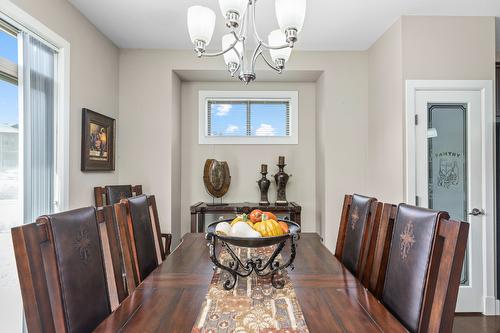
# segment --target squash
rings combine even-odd
[[[247,214],[246,214],[242,213],[244,214],[238,215],[234,218],[230,224],[232,226],[238,222],[249,222]]]
[[[261,210],[255,209],[248,216],[251,221],[251,222],[255,223],[263,221],[262,220],[262,214],[263,212]]]
[[[284,233],[288,233],[289,232],[289,228],[287,223],[282,221],[279,221],[278,223],[280,227],[281,227],[284,232]]]
[[[263,237],[267,237],[278,236],[285,234],[283,230],[280,226],[275,220],[269,219],[267,217],[264,213],[262,216],[262,221],[258,222],[253,225],[253,228],[260,233]]]

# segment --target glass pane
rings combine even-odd
[[[252,102],[251,105],[250,112],[251,134],[254,136],[285,136],[289,135],[288,120],[287,102]]]
[[[19,178],[18,161],[19,157],[18,148],[18,103],[17,99],[18,93],[17,86],[0,79],[0,212],[0,295],[3,295],[0,299],[0,321],[2,325],[2,331],[9,332],[21,332],[23,319],[22,304],[10,231],[10,228],[21,224],[20,213],[21,208],[18,200]]]
[[[245,136],[247,132],[247,103],[245,102],[236,103],[232,102],[212,102],[210,109],[210,121],[208,135],[211,136]]]
[[[429,208],[434,209],[448,211],[452,219],[467,221],[467,211],[468,207],[467,196],[468,191],[467,184],[467,105],[463,104],[428,104],[428,145],[429,177],[428,181],[429,195]],[[462,285],[468,285],[468,260],[466,252],[461,280]]]
[[[11,61],[17,64],[18,62],[18,49],[17,40],[16,36],[11,36],[13,35],[9,34],[2,30],[0,30],[0,57],[6,58]]]

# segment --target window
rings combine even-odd
[[[297,91],[279,91],[275,92],[267,91],[199,91],[199,144],[298,144],[298,119],[297,115],[298,95]]]

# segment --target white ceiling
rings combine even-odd
[[[296,49],[307,50],[366,50],[401,15],[439,15],[462,16],[500,16],[500,0],[322,0],[308,0],[305,24]],[[226,32],[224,21],[216,0],[68,0],[118,46],[122,48],[146,48],[191,49],[191,45],[186,24],[187,7],[197,4],[211,7],[217,14],[216,30],[209,49],[219,48],[221,36]],[[278,27],[276,19],[273,0],[257,0],[257,23],[261,36],[267,36],[268,32]],[[500,24],[497,23],[497,45],[500,45]]]

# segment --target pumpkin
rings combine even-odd
[[[260,210],[256,209],[249,214],[249,219],[254,223],[261,222],[262,220],[262,213],[264,213]]]
[[[280,226],[275,220],[269,219],[267,217],[264,213],[262,216],[262,221],[258,222],[253,225],[253,228],[257,231],[264,237],[279,236],[284,234],[283,230]]]
[[[289,228],[287,223],[282,221],[279,221],[278,223],[279,225],[282,229],[284,233],[288,233],[289,232]]]
[[[244,214],[238,215],[234,218],[230,224],[232,226],[238,222],[246,222],[248,221],[248,217],[247,215],[243,213]]]
[[[261,213],[266,215],[268,219],[276,221],[278,221],[278,219],[275,214],[274,214],[270,212],[265,212]]]

